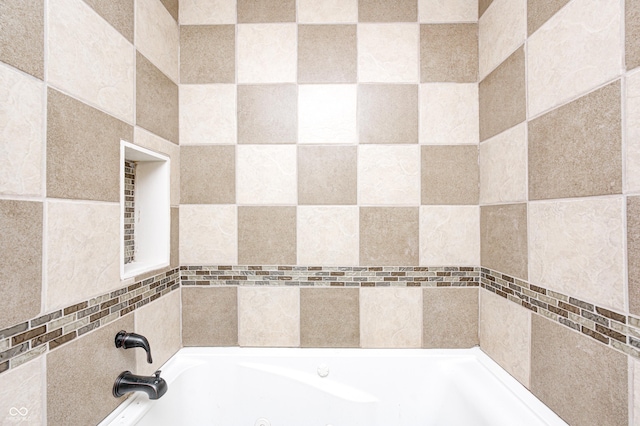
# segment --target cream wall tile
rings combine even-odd
[[[297,155],[295,146],[255,145],[238,145],[236,153],[237,193],[237,203],[242,204],[297,204]]]
[[[522,123],[480,144],[479,156],[480,168],[480,204],[526,201],[527,191],[527,152],[526,123]]]
[[[238,83],[284,83],[297,81],[297,24],[242,24],[237,26],[237,61]]]
[[[238,287],[238,340],[240,346],[296,347],[300,345],[300,293],[298,288],[274,287],[270,288],[258,287],[243,287]]]
[[[415,24],[359,24],[357,33],[358,41],[358,77],[360,82],[396,82],[417,83],[419,78],[419,45],[420,41],[419,26]]]
[[[474,0],[419,0],[418,8],[419,10],[419,22],[424,23],[462,22],[476,22],[478,19],[478,2]]]
[[[42,172],[44,108],[44,96],[43,85],[40,81],[15,71],[9,67],[0,63],[0,193],[7,194],[32,195],[40,195],[42,191]]]
[[[175,206],[179,205],[180,195],[180,148],[179,146],[144,129],[136,126],[134,129],[134,143],[137,145],[159,153],[164,154],[170,157],[170,170],[171,184],[170,205]]]
[[[320,265],[337,266],[358,265],[359,245],[359,211],[357,206],[344,207],[340,206],[299,206],[297,213],[297,242],[298,246],[297,261],[299,265]]]
[[[569,294],[587,301],[597,301],[599,305],[618,310],[624,310],[624,260],[623,197],[569,201],[537,202],[529,203],[529,278],[531,282],[565,294]]]
[[[628,76],[626,80],[626,179],[626,191],[640,191],[640,70]]]
[[[10,370],[0,375],[0,413],[2,413],[3,424],[45,424],[44,411],[42,406],[44,383],[46,379],[43,366],[44,356],[37,359]],[[15,410],[20,410],[16,413],[15,414]]]
[[[385,145],[360,145],[358,155],[358,185],[359,203],[365,205],[420,205],[420,147],[416,145],[393,146]]]
[[[420,143],[436,145],[477,144],[479,140],[479,117],[478,84],[433,83],[420,85]]]
[[[487,291],[480,291],[480,309],[479,336],[481,349],[508,372],[524,385],[528,387],[530,378],[530,361],[531,315],[526,309],[508,300]]]
[[[179,110],[180,118],[180,145],[217,144],[235,144],[237,140],[237,93],[235,85],[227,84],[201,85],[186,85],[182,84],[179,89],[180,106]]]
[[[481,80],[501,63],[523,43],[526,37],[526,0],[496,0],[479,21],[479,76]]]
[[[421,348],[422,332],[422,297],[423,293],[421,288],[360,288],[360,327],[361,348]]]
[[[527,59],[528,67],[527,79],[529,116],[534,116],[550,108],[558,105],[609,80],[619,74],[622,68],[622,42],[621,35],[622,15],[620,2],[601,0],[576,0],[569,3],[528,39]]]
[[[299,113],[299,143],[358,143],[356,122],[357,100],[357,85],[298,85],[299,99],[298,103]]]
[[[237,20],[236,13],[236,0],[180,0],[179,5],[179,19],[181,25],[207,25],[230,24],[236,24]]]
[[[480,264],[480,212],[478,206],[420,206],[420,265],[427,266],[444,266],[448,265],[465,266],[476,266]]]
[[[180,291],[172,291],[172,292],[150,303],[135,311],[135,332],[144,335],[149,341],[152,349],[153,363],[149,365],[146,360],[146,352],[141,350],[136,351],[136,374],[152,374],[157,370],[172,356],[181,348],[181,296]],[[162,322],[160,327],[159,321],[160,317]]]
[[[632,387],[633,397],[633,403],[632,424],[636,425],[640,424],[640,361],[636,359],[630,358],[631,360],[633,372],[633,383]]]
[[[129,123],[133,122],[134,88],[134,65],[135,49],[121,34],[100,17],[97,13],[81,0],[51,0],[48,6],[47,69],[49,83],[80,98]]]
[[[358,0],[298,0],[298,23],[354,23],[358,21]]]
[[[233,205],[180,205],[180,214],[179,236],[180,240],[180,263],[200,265],[205,264],[237,264],[237,208]]]
[[[135,44],[137,49],[174,82],[178,83],[179,55],[179,26],[165,7],[158,0],[136,0],[136,11]]]
[[[45,311],[50,311],[120,287],[120,209],[119,204],[47,201],[46,206],[46,257],[47,261],[46,272],[46,295]]]

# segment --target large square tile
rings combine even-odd
[[[477,22],[478,18],[478,2],[473,0],[419,0],[419,22],[425,23],[460,22]]]
[[[478,145],[452,145],[450,146],[421,146],[421,204],[442,205],[461,205],[478,204],[479,188]]]
[[[398,266],[417,265],[419,258],[419,207],[360,207],[360,265],[389,266]]]
[[[341,347],[359,347],[360,341],[359,289],[323,289],[301,288],[300,293],[300,334],[302,347],[328,347],[332,348]]]
[[[640,47],[637,42],[640,37],[640,5],[637,0],[625,0],[625,33],[626,37],[625,44],[625,50],[626,68],[630,70],[640,66]]]
[[[236,73],[236,29],[234,25],[182,25],[180,29],[180,83],[185,84],[224,83],[235,83]]]
[[[478,206],[420,206],[420,265],[429,266],[476,266],[480,264],[480,212]]]
[[[423,309],[422,288],[395,288],[360,288],[360,331],[361,347],[366,348],[420,348],[422,344]]]
[[[342,206],[299,206],[297,212],[297,261],[299,265],[354,266],[358,266],[359,242],[359,215],[357,206],[346,207]]]
[[[358,23],[358,0],[298,0],[297,5],[297,10],[298,22],[306,24],[315,23]]]
[[[479,78],[481,80],[501,63],[515,50],[524,43],[526,36],[526,16],[527,0],[494,0],[491,7],[482,17],[479,21],[478,28]]]
[[[296,258],[296,207],[238,207],[238,263],[242,265],[297,265]]]
[[[376,0],[358,0],[358,6],[359,22],[416,22],[418,14],[418,4],[417,0],[397,0],[392,2]]]
[[[295,83],[297,79],[297,24],[242,24],[237,26],[237,67],[238,83]]]
[[[418,85],[358,85],[358,104],[357,108],[358,130],[360,143],[371,143],[388,144],[392,143],[405,144],[413,144],[418,143],[419,124],[418,111]]]
[[[236,173],[237,191],[236,199],[238,204],[297,204],[297,158],[295,146],[268,145],[238,145],[236,155]]]
[[[45,424],[45,407],[43,407],[43,393],[44,389],[43,384],[45,380],[46,371],[44,365],[44,356],[18,367],[14,367],[0,376],[0,412],[7,414],[5,418],[7,422],[22,422],[28,424]],[[22,407],[27,408],[26,414],[22,417],[19,411],[16,416],[14,409],[19,409],[23,412]]]
[[[296,0],[263,0],[259,1],[251,0],[237,0],[238,23],[254,23],[287,22],[296,22]]]
[[[180,162],[181,204],[234,204],[236,200],[236,170],[235,145],[225,146],[185,146],[180,148]]]
[[[480,220],[481,244],[481,266],[485,267],[519,278],[526,280],[528,275],[527,204],[513,204],[489,206],[482,206]]]
[[[628,290],[629,312],[640,317],[640,196],[627,197],[627,223],[626,236],[627,240],[628,276]]]
[[[358,76],[359,82],[413,83],[418,83],[418,66],[419,60],[418,47],[420,42],[418,24],[359,24],[357,32],[358,46]]]
[[[298,91],[299,143],[348,143],[352,144],[358,142],[357,127],[357,85],[298,85]]]
[[[237,0],[180,0],[179,5],[179,19],[181,25],[208,25],[231,24],[236,24],[237,20]]]
[[[479,139],[479,118],[478,85],[474,83],[459,84],[453,83],[430,83],[420,85],[420,144],[432,145],[478,144]]]
[[[626,142],[625,156],[626,172],[625,191],[640,191],[640,70],[627,76],[626,81],[626,114],[625,118]]]
[[[197,347],[208,346],[238,346],[238,312],[237,287],[221,287],[199,288],[190,287],[182,287],[182,332],[183,344],[188,347],[193,346]]]
[[[423,288],[423,328],[422,347],[438,349],[449,348],[470,348],[479,345],[478,330],[479,306],[478,288]]]
[[[356,25],[298,25],[298,83],[355,83],[357,78],[357,54]]]
[[[420,199],[420,161],[419,146],[415,145],[398,146],[394,145],[365,145],[358,148],[358,190],[359,204],[364,205],[419,205]]]
[[[180,29],[177,23],[160,1],[140,0],[136,3],[135,16],[135,45],[137,49],[174,82],[178,84],[180,45]]]
[[[179,88],[180,140],[181,145],[224,144],[235,144],[237,140],[237,93],[236,86],[231,84],[191,85],[182,84]]]
[[[240,346],[295,347],[300,346],[300,288],[275,287],[238,287],[238,338]]]
[[[310,205],[332,205],[357,204],[357,148],[353,146],[299,146],[298,151],[298,203]]]
[[[179,253],[181,265],[233,265],[238,263],[238,226],[237,207],[233,205],[229,206],[213,205],[180,205],[179,228],[180,249]]]
[[[237,99],[238,105],[238,143],[245,144],[263,144],[296,143],[298,130],[298,88],[294,85],[238,85]]]
[[[22,1],[5,1],[0,4],[0,61],[7,63],[40,79],[44,79],[44,45],[45,41],[44,32],[45,28],[44,19],[44,3],[40,0],[26,0]]]
[[[478,24],[463,23],[459,24],[420,24],[420,82],[444,82],[473,83],[477,82],[478,68]]]

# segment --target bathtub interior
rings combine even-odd
[[[212,348],[184,348],[163,366],[163,375],[169,384],[169,392],[159,401],[150,401],[142,394],[130,397],[100,425],[172,425],[179,424],[235,426],[246,425],[278,425],[361,426],[470,424],[477,425],[567,425],[561,419],[479,349],[457,350],[289,349]]]

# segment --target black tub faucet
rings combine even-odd
[[[152,359],[150,346],[148,340],[144,336],[134,333],[128,333],[123,330],[117,333],[115,337],[115,344],[116,348],[122,348],[126,349],[139,347],[145,349],[147,356],[147,361],[150,365],[153,362]]]
[[[163,396],[167,392],[168,386],[165,380],[160,377],[161,370],[154,372],[154,376],[140,376],[132,374],[130,371],[125,371],[119,375],[114,383],[112,393],[117,398],[125,395],[126,393],[138,391],[145,392],[151,400],[156,400]]]

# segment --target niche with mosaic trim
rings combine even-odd
[[[122,140],[121,145],[120,201],[121,211],[121,278],[126,279],[153,270],[168,266],[170,257],[170,159],[166,156],[138,146]]]

